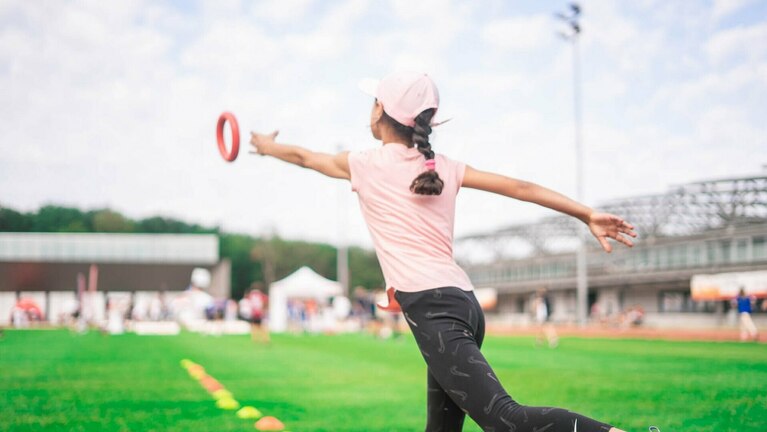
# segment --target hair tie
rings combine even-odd
[[[434,171],[436,162],[434,159],[427,159],[425,162],[426,168],[431,171]]]

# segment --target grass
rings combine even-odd
[[[174,337],[80,335],[64,331],[6,331],[0,342],[0,431],[253,431],[252,421],[238,419],[233,412],[218,410],[210,396],[178,364],[185,357],[201,364],[244,405],[251,405],[282,420],[290,431],[423,431],[425,407],[425,366],[411,337],[382,341],[363,335],[319,336],[275,336],[270,346],[254,345],[247,336],[207,337],[189,333]],[[516,400],[529,405],[561,406],[632,431],[646,431],[648,425],[658,425],[663,432],[692,431],[767,431],[767,348],[763,345],[728,343],[677,342],[564,338],[556,350],[535,348],[532,337],[488,337],[484,351],[506,388]],[[480,431],[469,419],[464,431]]]

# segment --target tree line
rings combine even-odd
[[[84,211],[76,208],[53,205],[46,205],[33,212],[22,212],[0,205],[0,232],[138,233],[161,234],[216,234],[219,238],[219,256],[230,260],[232,268],[231,282],[233,298],[239,298],[254,283],[262,282],[266,285],[290,274],[302,266],[307,265],[326,278],[337,280],[337,253],[335,245],[283,239],[276,235],[268,237],[258,237],[246,234],[224,232],[218,227],[208,227],[171,218],[157,216],[136,220],[127,217],[111,209],[96,209]],[[359,247],[350,247],[348,251],[351,287],[361,286],[370,289],[383,287],[384,281],[375,253]]]

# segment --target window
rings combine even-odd
[[[638,266],[639,268],[644,269],[648,267],[649,261],[649,253],[648,249],[642,249],[639,255]]]
[[[767,245],[766,238],[762,236],[757,237],[753,237],[752,242],[752,257],[754,261],[767,259]]]
[[[690,263],[692,267],[702,266],[704,263],[703,245],[698,243],[691,246],[690,257]]]
[[[722,263],[730,263],[732,260],[732,242],[729,240],[723,240],[719,242],[720,254],[720,258]]]
[[[668,291],[660,293],[660,312],[688,312],[692,310],[691,305],[690,294],[689,292]]]
[[[671,248],[670,265],[673,268],[685,267],[687,264],[687,245],[676,245]]]
[[[706,244],[706,264],[711,265],[719,263],[718,254],[717,255],[718,250],[717,247],[716,242],[712,241],[708,241]]]
[[[518,297],[516,301],[517,309],[516,307],[516,312],[519,313],[524,313],[525,311],[525,301],[524,297]]]
[[[743,262],[748,260],[748,239],[737,239],[735,249],[735,262]]]
[[[669,267],[669,251],[668,247],[660,247],[656,250],[655,263],[655,269],[664,269]]]

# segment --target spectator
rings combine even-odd
[[[754,296],[746,296],[744,288],[741,288],[737,297],[732,302],[737,305],[740,321],[740,335],[741,341],[748,341],[746,340],[758,341],[758,331],[751,317],[753,306],[755,300]]]
[[[265,319],[268,302],[268,296],[261,291],[262,284],[258,283],[254,283],[252,286],[253,289],[248,293],[247,298],[250,314],[249,320],[251,324],[251,336],[252,340],[264,343],[270,342],[269,332],[263,325],[263,320]]]
[[[550,302],[547,295],[545,288],[541,288],[537,292],[533,301],[532,309],[536,323],[539,328],[539,332],[537,336],[536,343],[538,345],[542,345],[544,337],[546,339],[547,343],[550,348],[556,348],[558,345],[558,336],[555,328],[549,321],[551,314]]]

